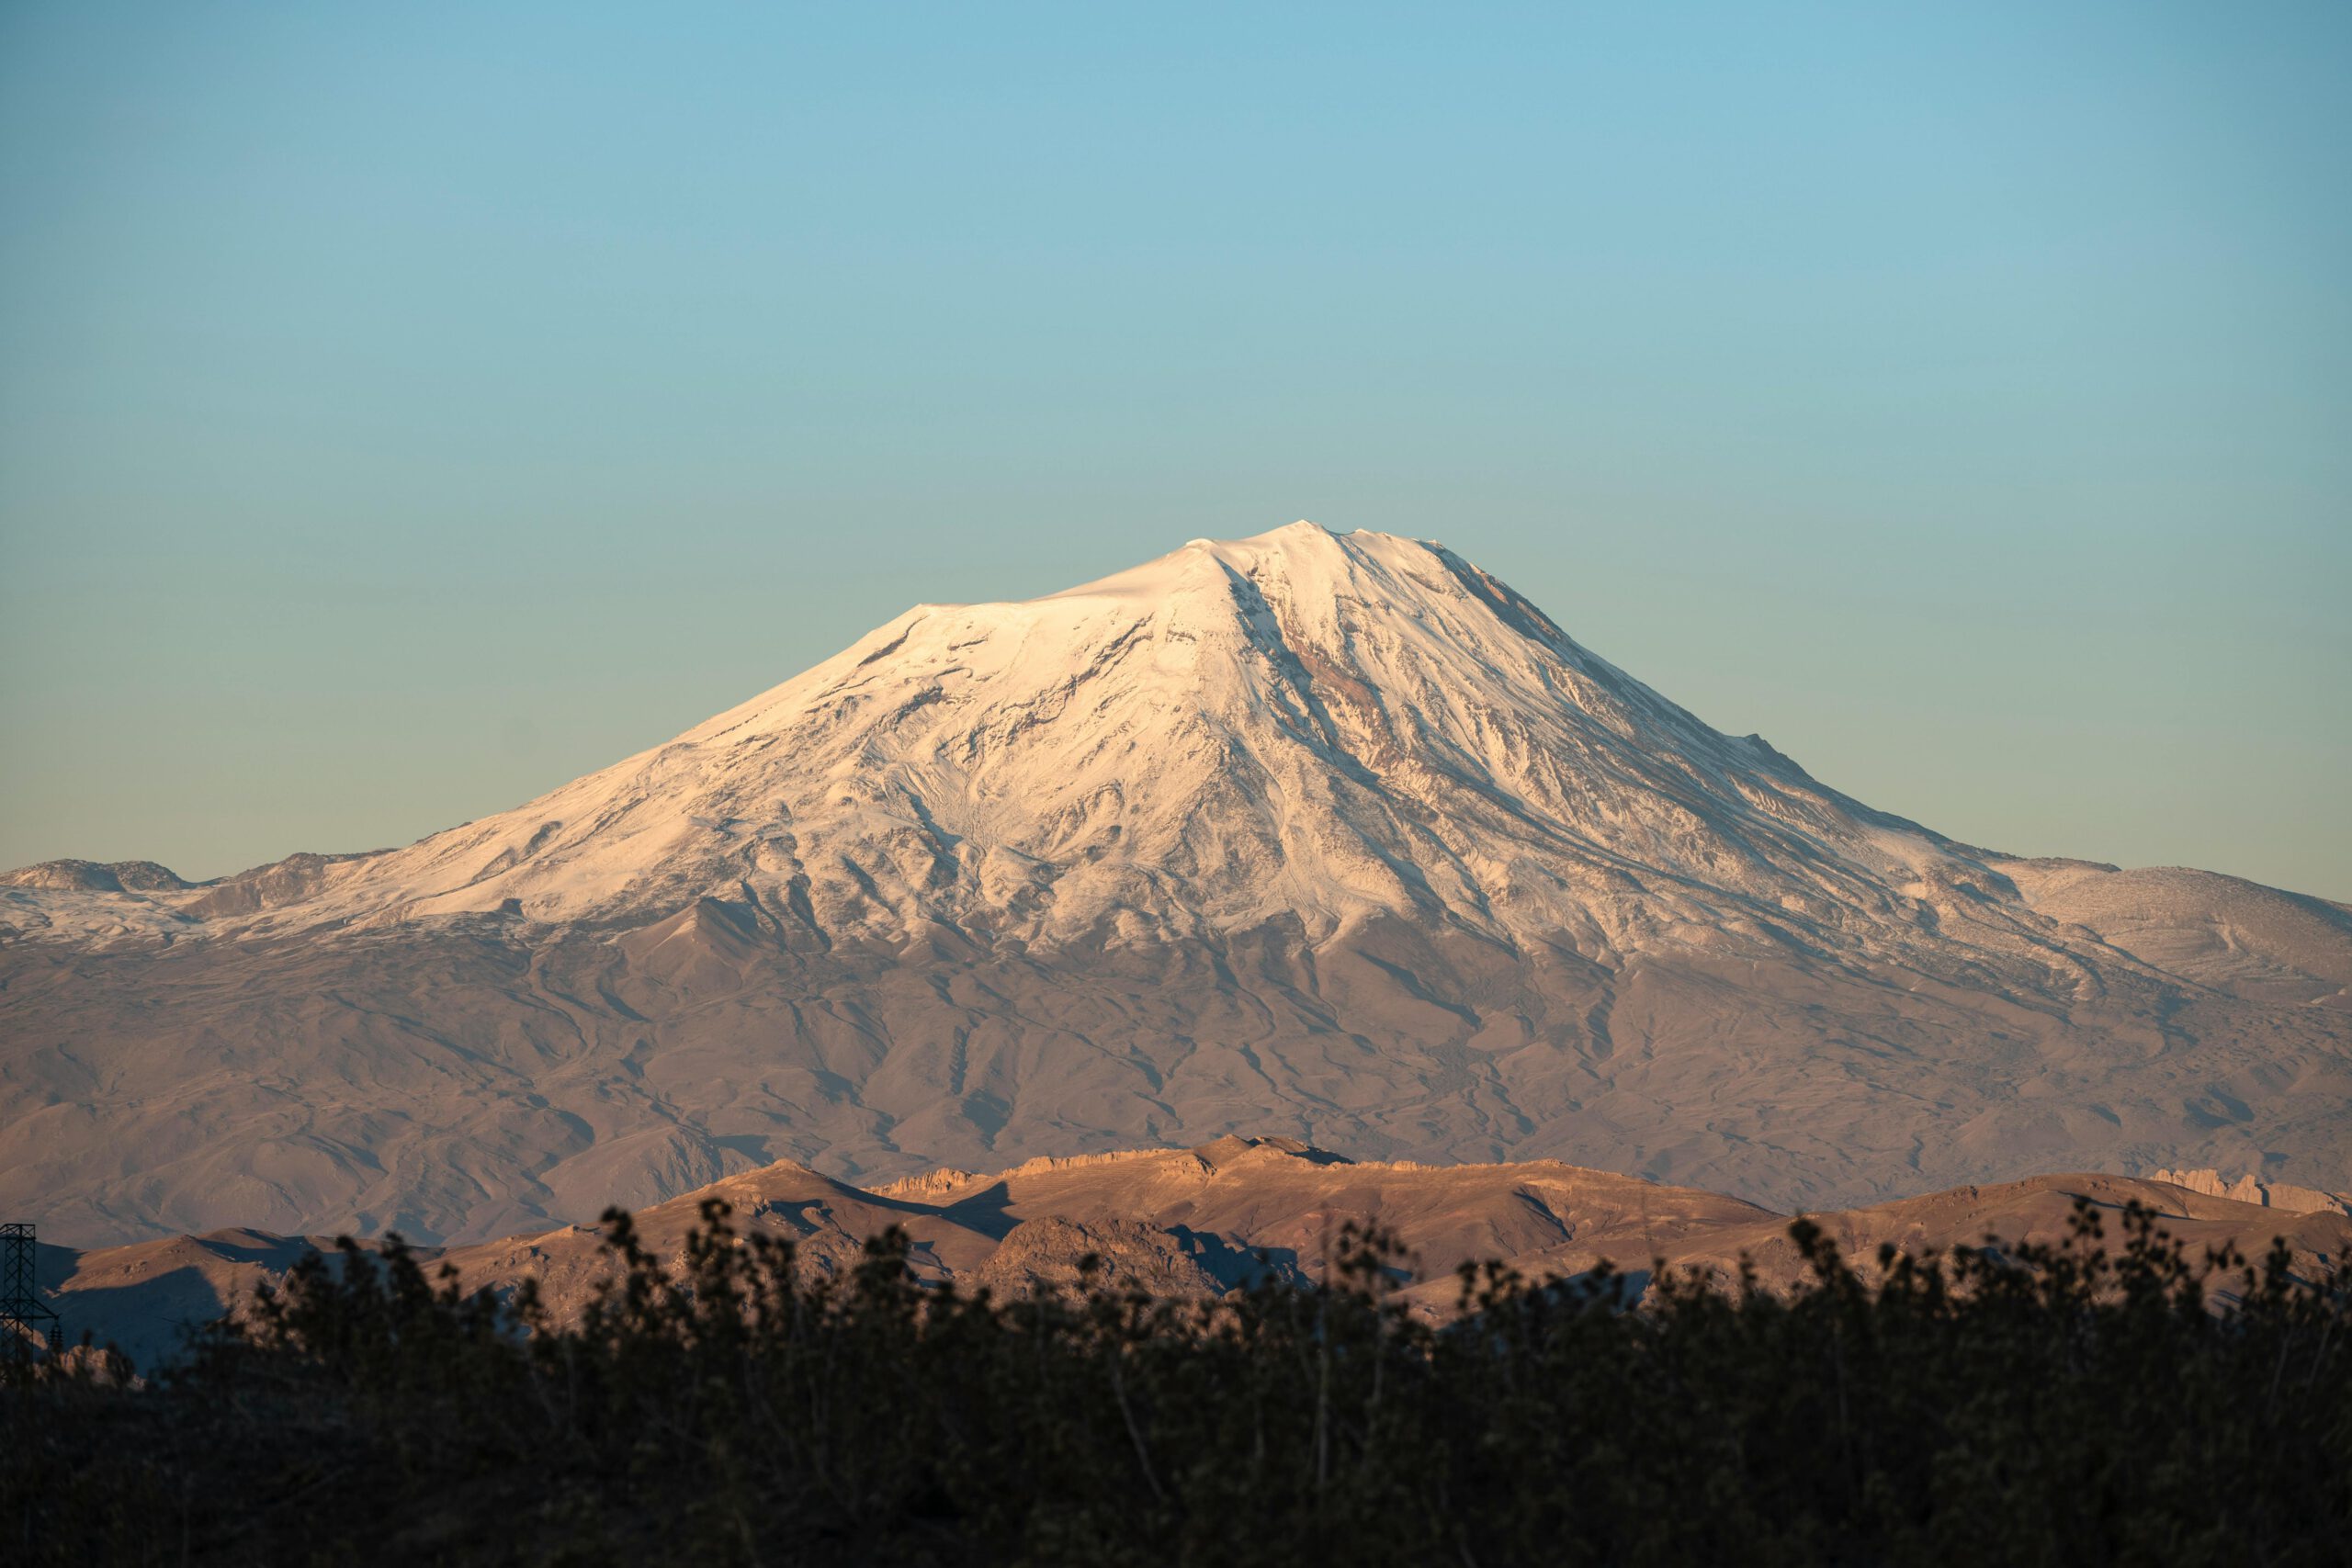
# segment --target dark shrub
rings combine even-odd
[[[1413,1321],[1384,1290],[1393,1247],[1351,1235],[1328,1288],[1270,1283],[1213,1303],[1166,1302],[1097,1285],[1073,1299],[1002,1302],[917,1285],[900,1235],[879,1237],[844,1278],[803,1281],[788,1247],[734,1235],[714,1204],[674,1275],[641,1247],[625,1214],[607,1215],[618,1279],[574,1325],[555,1324],[529,1290],[503,1303],[428,1277],[400,1246],[306,1264],[239,1329],[223,1325],[154,1385],[19,1371],[1,1397],[6,1552],[13,1562],[306,1562],[1116,1563],[2342,1563],[2352,1537],[2352,1272],[2299,1280],[2284,1255],[2188,1262],[2143,1210],[2125,1211],[2126,1246],[2110,1258],[2086,1203],[2066,1246],[1882,1257],[1867,1280],[1805,1222],[1792,1227],[1814,1274],[1789,1296],[1661,1277],[1640,1310],[1624,1311],[1607,1271],[1572,1284],[1465,1269],[1463,1317],[1442,1329]]]

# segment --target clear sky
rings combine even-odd
[[[248,5],[17,0],[0,7],[0,866],[63,855],[153,858],[206,876],[304,850],[380,847],[514,804],[781,681],[912,602],[1035,595],[1206,536],[1249,535],[1297,518],[1441,538],[1543,604],[1581,640],[1729,731],[1759,730],[1833,784],[1959,837],[2021,852],[2206,866],[2352,900],[2352,6],[2185,4],[1765,6]]]

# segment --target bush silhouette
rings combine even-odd
[[[558,1323],[529,1286],[504,1302],[428,1274],[400,1244],[308,1261],[238,1325],[209,1331],[180,1370],[135,1388],[84,1373],[15,1371],[0,1398],[7,1455],[1,1521],[14,1562],[243,1562],[1134,1563],[2336,1563],[2352,1551],[2352,1271],[2299,1280],[2286,1253],[2188,1260],[2146,1210],[2127,1208],[2114,1254],[2086,1201],[2064,1244],[1881,1256],[1859,1271],[1815,1226],[1792,1227],[1811,1275],[1790,1293],[1659,1273],[1638,1310],[1606,1268],[1573,1282],[1465,1267],[1460,1317],[1442,1327],[1415,1321],[1389,1292],[1399,1249],[1383,1235],[1345,1232],[1328,1284],[1264,1283],[1215,1302],[1158,1301],[1085,1269],[1079,1292],[1008,1302],[917,1282],[902,1234],[882,1235],[840,1276],[806,1278],[789,1245],[737,1233],[714,1201],[674,1268],[647,1251],[625,1213],[605,1215],[616,1275],[576,1322]]]

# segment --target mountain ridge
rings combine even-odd
[[[908,1235],[910,1270],[924,1283],[989,1288],[1000,1297],[1072,1289],[1091,1254],[1102,1281],[1165,1296],[1211,1298],[1269,1276],[1300,1283],[1318,1279],[1342,1225],[1379,1226],[1403,1247],[1400,1301],[1432,1322],[1453,1315],[1458,1266],[1497,1261],[1533,1277],[1580,1275],[1606,1259],[1641,1292],[1658,1262],[1729,1284],[1746,1258],[1767,1291],[1791,1288],[1808,1268],[1786,1234],[1790,1217],[1725,1195],[1659,1185],[1555,1161],[1443,1167],[1405,1162],[1361,1162],[1290,1139],[1230,1136],[1199,1147],[1042,1157],[1005,1170],[860,1189],[790,1161],[742,1172],[639,1212],[632,1226],[642,1246],[674,1270],[707,1201],[724,1201],[734,1230],[792,1242],[802,1275],[839,1275],[857,1263],[866,1241],[894,1224]],[[2059,1239],[2078,1197],[2110,1213],[2131,1201],[2149,1208],[2191,1255],[2226,1244],[2253,1256],[2285,1239],[2300,1273],[2313,1277],[2352,1245],[2352,1203],[2340,1195],[2300,1194],[2301,1207],[2271,1207],[2259,1189],[2201,1170],[2140,1179],[2078,1172],[1911,1196],[1882,1205],[1808,1215],[1865,1271],[1883,1243],[1909,1251]],[[89,1251],[43,1245],[38,1275],[55,1309],[151,1368],[173,1350],[177,1333],[242,1306],[261,1283],[280,1284],[295,1261],[330,1243],[241,1228]],[[506,1292],[529,1277],[560,1321],[575,1316],[612,1269],[597,1227],[579,1224],[425,1252],[426,1264],[454,1267],[462,1288]]]

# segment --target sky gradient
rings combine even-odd
[[[1729,732],[1760,731],[1828,784],[1957,837],[2016,852],[2208,867],[2346,900],[2352,892],[2352,6],[2156,5],[1887,7],[934,7],[104,5],[0,7],[0,860],[154,858],[199,877],[309,850],[387,846],[515,804],[779,682],[913,602],[1035,596],[1206,536],[1251,535],[1296,518],[1440,538],[1542,604],[1577,638]]]

